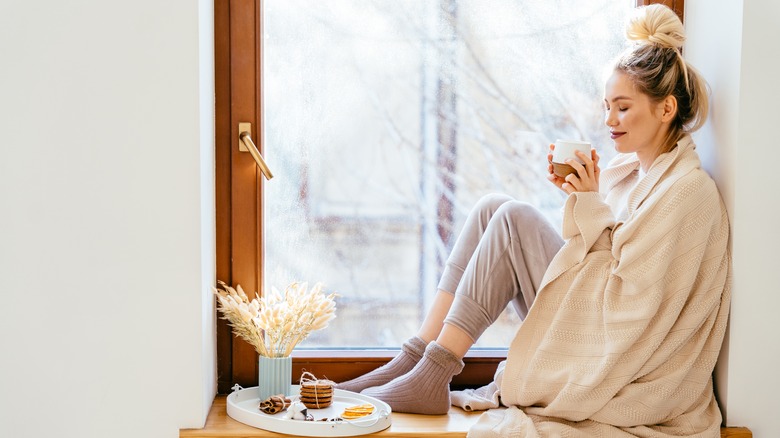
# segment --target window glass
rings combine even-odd
[[[493,192],[506,193],[540,207],[557,227],[564,196],[545,179],[547,145],[559,138],[590,140],[606,162],[614,155],[602,118],[604,67],[624,48],[623,24],[635,1],[595,0],[264,0],[264,139],[266,157],[276,176],[265,185],[265,288],[282,288],[291,281],[323,282],[327,289],[339,293],[337,317],[328,329],[315,333],[301,346],[350,348],[395,347],[415,333],[434,294],[443,265],[470,208],[481,196]],[[507,347],[520,321],[510,309],[479,340],[477,347]]]

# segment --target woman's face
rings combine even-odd
[[[623,72],[615,71],[607,81],[605,89],[605,108],[606,112],[605,123],[608,126],[617,151],[623,153],[636,152],[642,163],[649,166],[658,154],[670,125],[661,120],[664,114],[664,103],[653,103],[647,95],[636,90],[631,80]]]

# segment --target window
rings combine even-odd
[[[302,345],[328,347],[397,347],[415,332],[435,291],[441,270],[469,210],[480,196],[492,192],[510,193],[541,208],[557,223],[563,195],[545,179],[547,145],[557,138],[589,139],[596,145],[610,144],[602,112],[604,66],[624,47],[624,18],[634,2],[601,0],[585,2],[558,1],[414,0],[364,0],[314,1],[264,0],[264,16],[265,154],[279,176],[266,185],[265,288],[287,284],[292,279],[320,281],[339,293],[339,316],[328,330],[316,333]],[[520,320],[511,309],[476,344],[483,347],[507,347]],[[613,151],[604,149],[605,163]]]
[[[328,330],[316,333],[301,346],[331,348],[396,347],[417,329],[436,286],[439,273],[469,208],[484,193],[505,192],[538,205],[557,223],[562,197],[544,178],[546,145],[557,138],[585,138],[597,145],[609,145],[601,107],[604,65],[622,49],[624,17],[635,1],[594,0],[590,1],[388,0],[262,0],[237,0],[215,3],[217,57],[218,208],[219,278],[250,290],[282,286],[293,279],[321,281],[340,294],[338,317]],[[219,333],[220,391],[236,382],[256,382],[256,362],[251,348],[231,339],[229,329],[222,325]],[[263,183],[250,158],[237,153],[237,123],[249,121],[276,178]],[[510,310],[483,337],[477,347],[506,347],[519,320]],[[467,371],[465,379],[492,379],[492,371]],[[333,360],[322,356],[308,361],[322,365]],[[349,360],[370,368],[371,360]],[[612,151],[600,150],[607,160]],[[324,374],[338,380],[333,370]],[[483,360],[494,367],[496,359]]]

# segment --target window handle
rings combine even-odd
[[[239,123],[239,150],[250,153],[256,162],[261,172],[267,180],[273,179],[273,175],[252,139],[251,136],[251,123],[243,123]]]

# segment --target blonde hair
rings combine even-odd
[[[707,84],[698,72],[682,56],[681,50],[685,39],[685,31],[682,23],[676,14],[668,7],[658,4],[636,8],[628,23],[626,33],[628,40],[635,43],[617,59],[614,69],[627,75],[632,81],[639,91],[649,96],[653,102],[659,102],[671,95],[677,100],[677,114],[672,122],[663,153],[670,150],[683,134],[695,131],[705,123],[708,113],[708,97]]]

